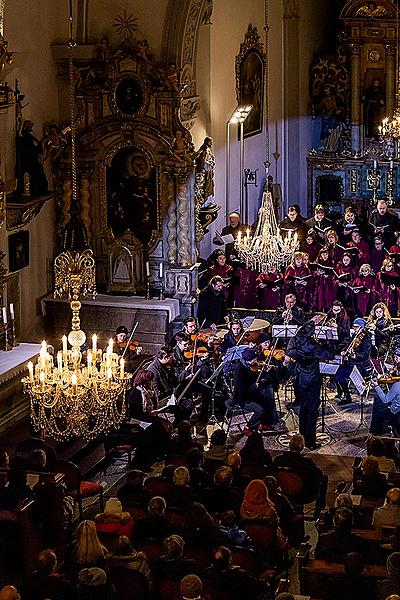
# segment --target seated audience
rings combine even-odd
[[[225,461],[227,452],[226,445],[226,440],[227,436],[225,431],[221,428],[217,428],[212,434],[210,440],[210,445],[209,449],[204,452],[204,459],[219,460],[223,464]]]
[[[176,534],[173,534],[164,540],[164,545],[160,557],[154,560],[152,568],[154,580],[157,581],[164,577],[172,578],[181,577],[190,573],[198,573],[199,569],[195,560],[184,558],[184,547],[185,543],[182,537]]]
[[[204,596],[203,595],[203,589],[202,580],[197,575],[193,574],[189,574],[182,578],[180,585],[180,600],[205,600],[209,598]]]
[[[339,576],[332,578],[332,583],[329,587],[330,591],[327,600],[336,600],[339,598],[342,600],[358,600],[362,598],[364,600],[373,600],[374,596],[372,587],[369,581],[363,575],[364,564],[363,557],[358,553],[353,552],[347,554],[344,558],[344,575]]]
[[[386,498],[384,505],[374,510],[373,517],[373,527],[376,529],[380,529],[383,527],[397,526],[400,522],[400,488],[393,488],[387,491]]]
[[[244,530],[239,528],[237,521],[237,517],[234,511],[229,510],[222,513],[220,517],[219,526],[219,530],[226,539],[229,545],[242,546],[247,546],[247,547],[252,545],[252,541],[248,534]]]
[[[154,496],[149,502],[147,509],[148,513],[148,516],[135,522],[135,528],[134,532],[135,538],[140,540],[148,538],[165,539],[170,532],[170,526],[165,515],[166,507],[166,503],[164,498],[160,496]]]
[[[268,476],[263,480],[267,488],[269,497],[277,512],[279,519],[280,525],[284,534],[288,537],[290,543],[297,547],[304,535],[304,525],[302,515],[297,514],[293,506],[287,497],[282,492],[275,477],[273,476]]]
[[[226,461],[226,465],[230,467],[232,471],[233,478],[232,485],[239,490],[243,490],[249,482],[249,478],[242,475],[241,470],[241,454],[237,451],[233,451],[227,456]]]
[[[375,596],[376,600],[386,600],[390,595],[395,594],[400,595],[400,552],[395,552],[390,554],[386,562],[386,567],[388,578],[376,582]]]
[[[202,493],[202,497],[206,506],[210,512],[220,514],[227,510],[234,510],[238,515],[242,500],[242,494],[236,489],[232,487],[233,478],[232,469],[227,466],[222,466],[214,473],[214,485],[207,489]]]
[[[372,456],[368,456],[363,464],[361,479],[354,484],[354,493],[359,494],[366,498],[385,498],[388,486],[386,478],[384,474],[380,472],[378,460]]]
[[[257,598],[261,590],[257,579],[249,574],[244,570],[239,567],[232,564],[231,551],[225,546],[220,546],[215,549],[211,566],[206,569],[204,578],[209,581],[218,588],[224,590],[227,595],[233,600],[243,600],[244,597],[253,598]]]
[[[144,472],[139,470],[131,470],[126,475],[125,483],[120,487],[117,493],[117,498],[121,501],[123,506],[125,507],[130,504],[134,504],[147,505],[149,498],[148,493],[143,486],[143,483],[146,476]]]
[[[57,557],[54,551],[50,549],[46,549],[39,553],[36,559],[36,570],[25,578],[23,579],[21,591],[24,600],[43,600],[50,598],[53,600],[69,600],[72,595],[72,587],[69,581],[62,576],[58,571],[58,562]]]
[[[368,522],[365,516],[358,509],[353,503],[351,495],[346,493],[341,493],[336,497],[335,502],[335,506],[330,508],[324,515],[324,527],[330,529],[333,525],[333,520],[337,509],[342,508],[346,508],[352,512],[353,518],[353,527],[357,529],[361,529],[368,528]]]
[[[381,472],[388,473],[396,470],[396,466],[393,458],[387,457],[385,445],[382,439],[372,436],[367,442],[367,455],[372,456],[377,459],[379,465],[379,469]]]
[[[113,584],[108,582],[106,573],[103,569],[96,567],[82,569],[78,574],[77,600],[117,600],[117,595]]]
[[[195,441],[192,436],[193,431],[191,423],[186,420],[178,422],[175,433],[174,432],[168,445],[166,451],[167,456],[172,455],[186,456],[188,451],[193,448],[198,448],[201,452],[203,448],[202,445]]]
[[[170,507],[186,509],[196,498],[194,490],[190,486],[190,477],[188,469],[184,466],[180,466],[174,470],[173,481],[173,486],[168,491],[165,496],[166,504]]]
[[[207,487],[211,486],[212,480],[210,474],[205,471],[203,467],[203,453],[198,447],[193,447],[187,452],[186,457],[186,461],[189,472],[190,477],[191,487],[196,491],[202,490]]]
[[[78,524],[76,531],[76,538],[72,548],[72,558],[74,562],[80,566],[93,566],[104,565],[104,559],[108,551],[101,543],[98,537],[95,523],[89,520],[85,520]]]
[[[263,436],[257,432],[253,432],[246,440],[244,445],[240,451],[241,462],[242,466],[250,464],[255,464],[262,465],[269,469],[272,468],[273,463],[271,455],[264,447]]]
[[[95,517],[96,528],[98,532],[111,533],[115,533],[119,535],[126,535],[129,537],[132,533],[134,525],[133,520],[129,512],[123,510],[121,502],[117,497],[108,499],[104,508],[104,512],[98,513]]]
[[[187,543],[198,544],[213,548],[216,542],[217,531],[217,527],[204,505],[198,502],[193,502],[188,508],[185,515],[184,532],[184,538]]]
[[[365,545],[362,539],[351,532],[353,524],[353,517],[351,511],[345,508],[340,508],[335,513],[333,523],[333,531],[319,535],[317,545],[315,551],[315,558],[318,559],[336,563],[343,563],[346,555],[350,552],[357,552],[363,555],[365,554]]]
[[[107,571],[113,568],[115,568],[135,571],[143,574],[146,578],[150,587],[152,584],[152,578],[150,569],[145,552],[135,551],[128,537],[124,535],[118,537],[112,553],[106,556],[106,563]]]

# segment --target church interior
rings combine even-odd
[[[400,0],[0,0],[0,600],[221,600],[247,597],[257,600],[400,600]]]

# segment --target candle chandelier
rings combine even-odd
[[[277,221],[271,193],[264,191],[262,203],[258,213],[257,225],[254,234],[250,236],[250,231],[248,228],[246,235],[242,236],[240,231],[237,238],[235,246],[239,253],[239,257],[247,266],[264,273],[279,271],[289,263],[298,247],[298,243],[297,234],[289,230],[287,236],[282,237],[280,233]]]
[[[32,425],[36,431],[40,431],[57,441],[63,441],[73,437],[80,437],[88,441],[119,426],[125,415],[125,394],[132,375],[125,372],[124,359],[113,352],[113,340],[111,339],[105,352],[98,348],[98,340],[95,333],[92,337],[92,348],[86,344],[86,333],[80,329],[80,295],[96,295],[95,266],[92,250],[87,248],[80,251],[75,250],[63,252],[56,257],[54,265],[55,273],[55,297],[67,297],[72,311],[72,327],[70,333],[62,337],[62,350],[58,351],[56,357],[56,365],[53,357],[48,351],[47,342],[43,341],[37,364],[28,363],[28,376],[22,379],[24,390],[30,396]],[[73,64],[72,7],[70,2],[70,29],[69,56],[71,127],[71,164],[72,180],[71,221],[77,212],[77,177],[75,143],[75,125]],[[71,234],[71,243],[75,236]],[[70,230],[74,233],[74,227]]]

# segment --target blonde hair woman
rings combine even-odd
[[[98,566],[103,564],[104,558],[108,552],[107,548],[102,545],[97,534],[96,525],[93,521],[85,520],[78,525],[76,532],[76,539],[72,553],[74,562],[81,566]]]

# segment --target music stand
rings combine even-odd
[[[322,339],[328,341],[334,340],[338,340],[338,335],[337,328],[328,326],[318,326],[318,324],[315,328],[315,338],[318,339]]]
[[[359,424],[355,431],[353,432],[352,439],[355,439],[360,431],[363,427],[369,431],[369,427],[364,417],[364,403],[367,399],[369,395],[372,384],[372,380],[367,384],[359,371],[355,365],[350,375],[350,379],[355,387],[358,393],[360,402],[360,417]]]
[[[283,325],[273,325],[272,328],[272,337],[275,338],[283,338],[286,340],[289,338],[294,337],[296,334],[298,329],[298,325],[287,325],[281,324]]]

